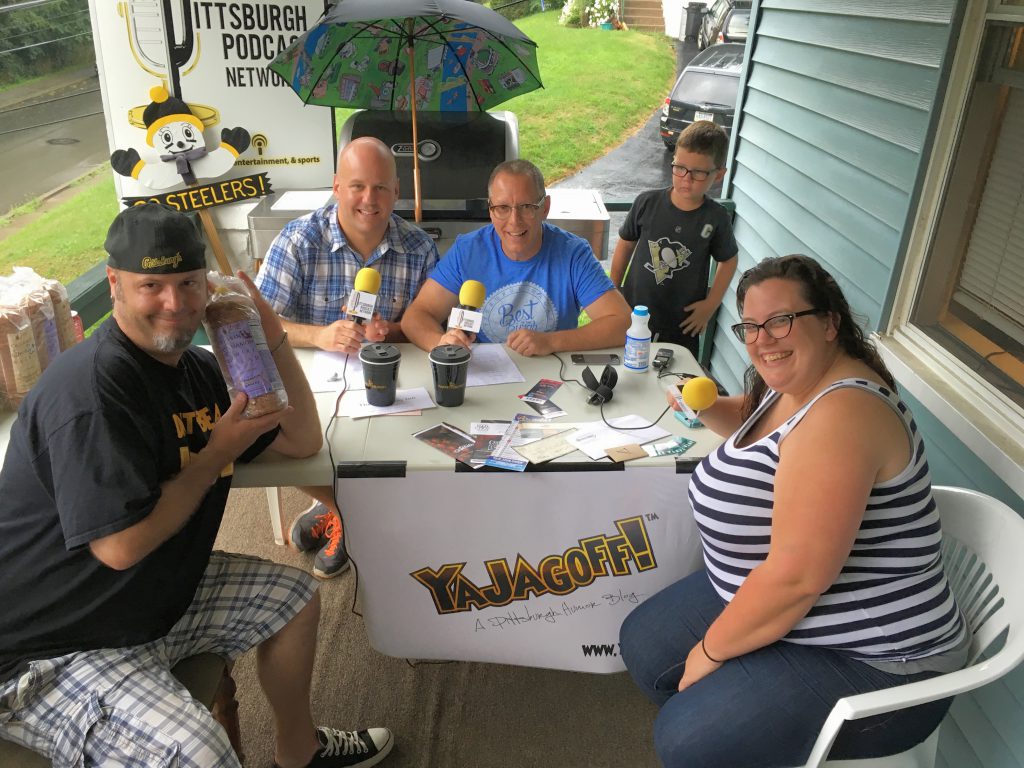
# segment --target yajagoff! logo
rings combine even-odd
[[[598,578],[610,576],[623,576],[656,568],[657,564],[643,518],[638,516],[614,521],[619,533],[615,535],[598,535],[578,540],[578,545],[542,558],[535,566],[518,554],[513,566],[506,558],[489,560],[484,563],[490,582],[485,585],[477,585],[463,573],[466,562],[444,564],[437,568],[424,567],[409,574],[429,591],[439,614],[462,612],[475,608],[496,607],[542,595],[565,595],[591,584]]]

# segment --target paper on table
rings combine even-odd
[[[510,357],[503,344],[493,343],[483,343],[472,346],[472,355],[469,366],[466,387],[481,386],[525,381],[524,377]]]
[[[580,425],[577,431],[566,438],[568,442],[595,460],[605,458],[607,448],[631,444],[640,444],[668,436],[668,431],[655,425],[644,429],[634,429],[627,432],[620,432],[610,427],[603,422],[594,422],[586,425]],[[630,415],[609,420],[612,425],[620,427],[639,427],[649,422],[638,415]]]
[[[575,447],[566,440],[569,431],[549,436],[528,444],[515,447],[513,450],[529,462],[536,464],[551,460],[575,451]]]
[[[372,406],[367,403],[365,391],[347,393],[341,400],[339,415],[348,416],[354,419],[377,415],[393,414],[412,410],[434,408],[435,405],[423,387],[405,390],[399,389],[396,393],[395,403],[390,406]]]
[[[347,355],[343,353],[318,350],[314,352],[311,369],[307,374],[311,390],[315,392],[339,392],[342,387],[342,376],[343,370],[347,390],[364,390],[365,386],[361,366],[361,362],[358,355]]]
[[[332,196],[332,190],[309,190],[305,191],[287,191],[280,195],[271,206],[271,210],[278,211],[310,211],[322,207]]]

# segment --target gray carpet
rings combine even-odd
[[[488,768],[556,766],[560,768],[652,768],[658,764],[650,744],[651,727],[656,710],[634,687],[626,674],[601,675],[465,662],[425,663],[412,667],[404,660],[381,655],[369,647],[361,618],[351,612],[355,578],[351,571],[321,585],[322,615],[313,686],[314,720],[346,729],[385,725],[396,733],[396,746],[384,764],[390,768]],[[259,489],[235,489],[231,494],[217,545],[220,549],[259,556],[304,568],[311,568],[312,556],[273,544],[265,493]],[[273,747],[269,710],[255,678],[255,655],[250,653],[235,666],[247,767],[264,768],[272,763]],[[289,520],[309,503],[300,493],[290,489],[285,495],[285,520]]]

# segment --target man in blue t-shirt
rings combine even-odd
[[[402,318],[402,329],[408,339],[427,351],[441,344],[470,345],[473,341],[505,343],[513,350],[525,356],[542,355],[560,351],[622,346],[630,319],[630,310],[584,239],[544,222],[551,206],[539,168],[525,159],[502,162],[493,171],[487,186],[491,225],[458,238],[433,271]],[[464,281],[477,280],[487,288],[480,334],[443,328]],[[591,323],[577,328],[580,309],[585,309]]]

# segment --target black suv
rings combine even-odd
[[[679,133],[695,121],[708,120],[716,123],[731,134],[737,97],[739,77],[743,62],[745,45],[737,43],[727,43],[712,46],[697,54],[684,69],[664,103],[660,125],[660,135],[667,148],[673,149]]]
[[[716,0],[705,13],[698,36],[698,44],[702,49],[717,43],[746,43],[749,25],[752,0]]]

